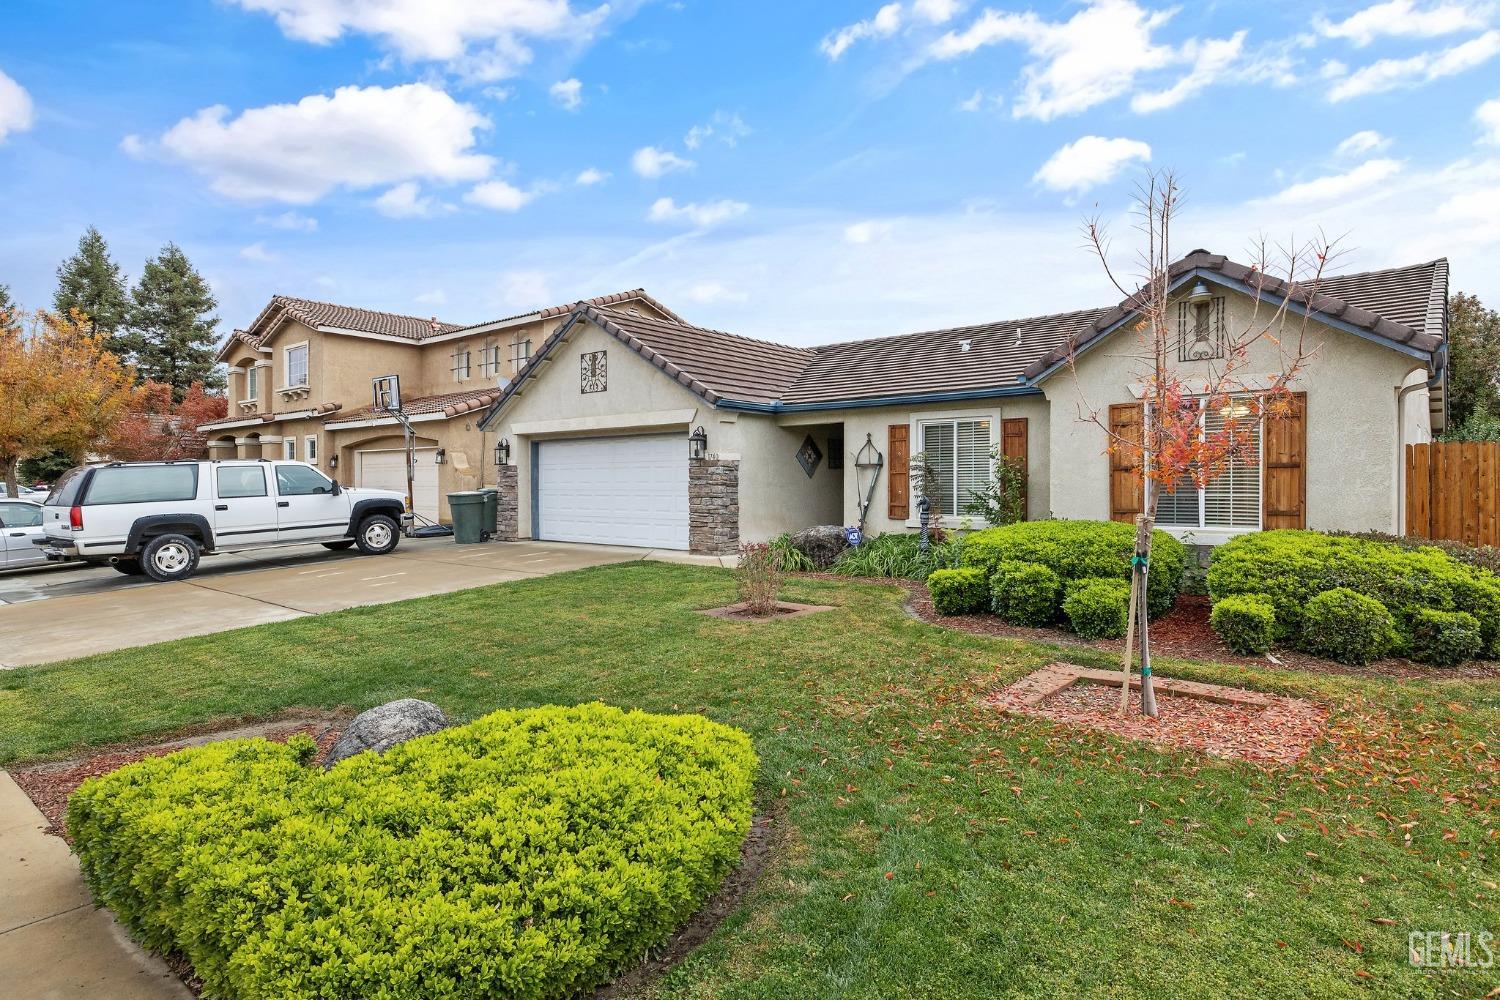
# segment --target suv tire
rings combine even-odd
[[[392,518],[383,514],[372,514],[360,521],[356,534],[355,542],[361,553],[368,555],[386,554],[395,548],[400,538],[397,522]]]
[[[167,533],[152,538],[141,548],[140,565],[145,575],[158,582],[171,582],[185,579],[195,573],[200,557],[200,548],[198,542],[186,535],[178,533]]]
[[[127,576],[134,576],[143,575],[145,571],[138,559],[123,559],[109,564],[115,571]]]
[[[321,543],[323,547],[330,550],[339,551],[346,550],[355,545],[356,543],[354,539],[346,539],[337,541]]]

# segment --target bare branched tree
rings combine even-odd
[[[1150,173],[1138,188],[1136,226],[1145,244],[1138,252],[1136,281],[1126,281],[1114,261],[1104,223],[1096,216],[1086,221],[1087,244],[1122,297],[1130,318],[1118,338],[1134,335],[1137,347],[1128,356],[1143,418],[1130,429],[1113,426],[1106,413],[1086,399],[1077,376],[1076,344],[1067,361],[1079,391],[1078,418],[1097,426],[1106,434],[1107,450],[1137,470],[1143,503],[1137,522],[1129,623],[1123,656],[1122,715],[1128,704],[1134,648],[1139,646],[1142,712],[1156,716],[1146,607],[1152,540],[1159,500],[1179,489],[1202,489],[1238,462],[1258,461],[1258,435],[1267,421],[1286,419],[1294,413],[1293,385],[1316,354],[1310,304],[1338,252],[1336,242],[1323,237],[1304,243],[1272,246],[1263,239],[1252,245],[1246,289],[1251,305],[1248,317],[1232,325],[1206,284],[1180,295],[1176,287],[1188,269],[1172,258],[1172,226],[1183,194],[1173,172]]]

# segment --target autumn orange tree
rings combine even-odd
[[[112,429],[98,450],[112,459],[123,461],[154,461],[196,457],[197,449],[195,431],[197,426],[225,417],[228,403],[223,395],[208,394],[202,382],[192,382],[181,402],[173,404],[173,385],[148,380],[142,384],[138,397],[127,414]]]
[[[1105,413],[1080,396],[1079,417],[1104,431],[1109,453],[1137,471],[1144,503],[1136,524],[1129,616],[1122,665],[1121,714],[1128,705],[1133,657],[1139,649],[1142,713],[1156,717],[1147,615],[1147,583],[1158,504],[1162,496],[1183,488],[1201,489],[1224,473],[1234,461],[1257,461],[1257,432],[1266,421],[1286,419],[1295,406],[1290,388],[1315,354],[1308,309],[1292,308],[1313,300],[1336,253],[1335,243],[1325,239],[1274,249],[1262,241],[1253,248],[1248,281],[1249,316],[1235,325],[1194,311],[1191,332],[1172,320],[1177,302],[1208,294],[1206,287],[1183,296],[1177,286],[1189,271],[1173,258],[1170,238],[1182,191],[1174,174],[1150,173],[1140,186],[1137,199],[1138,229],[1145,244],[1137,252],[1138,273],[1129,280],[1115,264],[1105,227],[1097,216],[1085,225],[1088,245],[1121,295],[1130,320],[1121,337],[1135,335],[1135,351],[1126,350],[1143,415],[1139,425],[1129,429],[1113,426]],[[1213,349],[1185,364],[1179,357],[1179,337],[1207,333],[1218,339]],[[1068,362],[1077,386],[1076,351],[1070,351]],[[1210,332],[1201,327],[1208,321],[1218,326]]]
[[[22,458],[57,450],[83,459],[136,404],[140,393],[133,370],[103,348],[103,337],[90,335],[85,317],[75,311],[67,317],[39,310],[25,323],[0,323],[0,463],[7,495],[17,496],[17,470]]]

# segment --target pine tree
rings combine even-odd
[[[128,310],[125,279],[118,265],[110,258],[107,244],[96,228],[91,225],[80,239],[77,252],[57,269],[58,285],[54,298],[54,310],[64,318],[76,309],[88,318],[87,328],[91,335],[103,335],[106,339],[105,347],[113,353],[121,354],[123,349],[120,335],[127,322]]]
[[[180,248],[169,242],[155,259],[147,261],[139,281],[132,291],[128,333],[124,341],[141,378],[171,385],[174,402],[181,402],[195,381],[212,390],[224,387],[224,377],[216,362],[217,317],[211,314],[218,304],[205,280],[192,266]]]
[[[9,286],[5,284],[0,284],[0,333],[11,331],[19,331],[21,324],[20,311],[11,294]]]

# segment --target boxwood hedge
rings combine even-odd
[[[1073,631],[1081,637],[1090,640],[1123,637],[1127,632],[1130,584],[1113,578],[1085,578],[1070,582],[1061,608]]]
[[[965,565],[981,566],[991,573],[1005,560],[1045,565],[1064,581],[1101,576],[1129,581],[1134,544],[1135,526],[1119,522],[1076,520],[1048,520],[1014,524],[977,531],[967,537],[959,560]],[[1148,613],[1153,619],[1167,614],[1173,608],[1181,589],[1187,551],[1180,541],[1158,529],[1153,535],[1152,563],[1148,576]]]
[[[756,757],[745,733],[695,716],[659,716],[596,705],[496,712],[475,722],[403,744],[382,755],[362,754],[325,772],[309,765],[316,746],[304,736],[282,745],[262,740],[227,741],[141,761],[80,786],[66,816],[85,875],[98,901],[107,905],[151,948],[184,952],[212,995],[252,998],[554,997],[587,991],[661,941],[701,905],[735,862],[750,825]]]
[[[1395,628],[1393,652],[1406,655],[1412,652],[1413,626],[1421,610],[1466,611],[1478,620],[1485,650],[1490,656],[1500,652],[1500,577],[1482,568],[1466,564],[1433,547],[1409,548],[1371,539],[1297,530],[1278,530],[1242,535],[1214,549],[1208,575],[1209,592],[1215,602],[1236,594],[1263,594],[1274,606],[1276,638],[1304,646],[1306,607],[1316,595],[1343,587],[1377,600],[1391,614]]]
[[[934,608],[940,615],[963,615],[985,610],[989,603],[989,589],[987,580],[982,570],[972,567],[953,569],[938,569],[929,575],[926,582]]]

